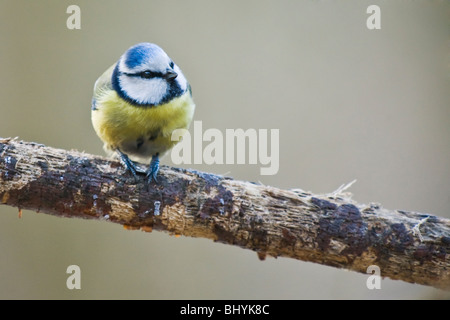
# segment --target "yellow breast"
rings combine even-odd
[[[96,101],[96,108],[92,112],[92,123],[97,134],[105,144],[105,148],[111,150],[119,149],[137,161],[144,160],[157,153],[161,155],[172,147],[175,143],[171,141],[171,135],[173,130],[181,128],[188,128],[192,120],[195,106],[191,96],[188,91],[181,96],[176,98],[165,104],[152,107],[141,107],[132,105],[118,96],[114,90],[109,90],[101,95],[101,98]]]

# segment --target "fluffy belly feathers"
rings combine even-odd
[[[154,155],[158,153],[160,157],[177,143],[170,140],[173,130],[178,129],[188,128],[192,119],[195,107],[189,91],[165,104],[152,107],[142,107],[134,106],[119,97],[116,92],[111,90],[103,95],[102,98],[96,101],[96,110],[92,110],[92,123],[97,134],[104,143],[105,150],[110,152],[118,149],[129,156],[132,160],[145,163]]]

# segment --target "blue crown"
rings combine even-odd
[[[124,62],[127,67],[131,69],[141,65],[146,61],[159,54],[164,54],[164,51],[158,46],[154,44],[150,43],[139,43],[128,50],[126,55],[124,58]]]

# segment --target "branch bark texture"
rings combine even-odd
[[[179,235],[207,238],[215,241],[254,250],[262,260],[267,255],[275,257],[287,257],[365,273],[370,265],[377,265],[381,271],[381,276],[450,290],[450,220],[427,214],[386,209],[376,204],[359,204],[350,199],[350,195],[342,189],[330,194],[317,195],[297,189],[285,190],[207,173],[162,166],[158,177],[159,181],[147,188],[143,179],[136,183],[131,175],[123,169],[119,162],[83,153],[52,148],[34,143],[0,138],[0,200],[2,204],[64,217],[74,217],[101,220],[122,224],[129,229],[140,229],[146,231],[159,230]]]

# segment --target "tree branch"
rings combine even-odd
[[[375,204],[366,205],[353,202],[343,188],[327,195],[316,195],[300,190],[284,190],[249,182],[237,181],[230,178],[207,173],[161,166],[158,184],[151,184],[147,191],[143,180],[136,183],[131,175],[125,172],[120,163],[84,153],[51,148],[35,143],[0,138],[0,202],[4,204],[59,216],[84,218],[108,221],[121,224],[130,229],[140,229],[145,231],[160,230],[179,235],[206,238],[256,251],[262,260],[266,255],[287,257],[365,273],[369,265],[377,265],[381,271],[381,276],[450,290],[450,220],[426,214],[385,209]]]

